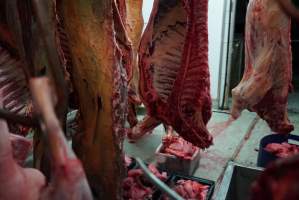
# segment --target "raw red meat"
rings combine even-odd
[[[128,171],[128,177],[124,179],[123,184],[123,199],[138,200],[150,198],[151,198],[155,188],[154,187],[143,175],[144,175],[143,171],[140,169],[133,169]],[[167,173],[165,172],[160,173],[156,167],[152,164],[151,163],[148,167],[148,168],[152,173],[162,181],[166,181],[167,177]]]
[[[171,125],[178,134],[188,141],[201,148],[208,148],[212,143],[212,138],[207,130],[206,125],[211,116],[211,109],[210,86],[208,60],[208,33],[207,24],[208,0],[191,0],[187,1],[179,0],[155,0],[152,13],[148,25],[142,38],[139,51],[140,59],[140,93],[143,101],[147,109],[148,116],[140,123],[135,126],[128,134],[129,138],[133,139],[137,139],[154,128],[162,122],[167,125]]]
[[[194,154],[198,149],[198,147],[191,145],[193,144],[186,141],[182,138],[178,136],[170,135],[166,135],[168,136],[163,137],[163,148],[162,152],[177,156],[179,158],[180,158],[188,160],[188,159],[191,160]]]
[[[181,180],[177,181],[174,187],[174,190],[181,196],[185,199],[192,200],[206,200],[207,193],[209,188],[209,186],[201,184],[195,181],[189,180]],[[167,196],[163,199],[168,200]]]
[[[34,169],[29,169],[21,168],[17,162],[13,158],[13,152],[12,147],[10,141],[10,136],[7,125],[2,119],[0,122],[0,167],[0,179],[1,183],[0,192],[0,200],[20,200],[18,199],[26,200],[38,200],[40,196],[41,191],[46,185],[44,176],[38,170]]]
[[[261,118],[265,120],[274,132],[286,134],[291,132],[294,128],[288,119],[287,108],[288,93],[291,88],[291,80],[292,74],[291,57],[292,59],[290,40],[290,19],[282,10],[276,1],[270,0],[253,0],[249,2],[246,21],[245,50],[245,70],[243,78],[237,87],[232,90],[233,102],[232,111],[231,115],[235,118],[239,117],[243,109],[248,109],[257,113]]]
[[[13,156],[17,163],[22,166],[24,163],[29,153],[32,148],[32,140],[27,139],[24,137],[12,134],[10,134],[10,139],[12,146]]]
[[[156,165],[150,164],[148,167],[149,170],[157,177],[161,180],[164,181],[166,181],[167,177],[167,173],[165,172],[160,173],[156,167],[154,166]]]
[[[31,116],[31,102],[29,90],[27,84],[27,78],[23,69],[24,65],[17,57],[12,55],[9,51],[0,44],[0,77],[1,75],[0,84],[0,88],[2,91],[4,98],[3,107],[8,111],[25,116]],[[14,124],[9,124],[10,132],[20,135],[25,135],[28,133],[28,129],[26,127]],[[0,38],[2,37],[0,34]]]
[[[123,183],[123,191],[124,189],[123,195],[123,199],[138,200],[149,198],[150,198],[153,193],[153,190],[149,187],[147,187],[143,185],[138,181],[131,177],[129,177],[125,179]]]
[[[285,142],[281,144],[277,143],[273,143],[269,144],[265,147],[265,150],[277,156],[277,157],[284,158],[294,155],[299,153],[299,147],[297,145],[293,145]]]
[[[47,184],[45,177],[39,170],[20,167],[13,158],[13,152],[10,140],[10,136],[7,125],[4,121],[0,121],[0,179],[1,183],[0,190],[0,200],[58,200],[62,199],[69,200],[91,200],[92,198],[90,190],[81,164],[69,146],[64,136],[58,120],[55,114],[53,102],[52,103],[53,93],[49,90],[48,80],[44,78],[39,78],[32,80],[31,86],[37,109],[40,111],[42,118],[42,124],[41,126],[44,130],[45,134],[47,134],[49,151],[52,159],[52,176],[49,184]],[[0,101],[0,107],[3,107],[3,99],[1,96]]]
[[[251,198],[253,200],[299,200],[299,189],[298,191],[299,185],[299,155],[294,156],[284,159],[280,159],[270,164],[253,185],[252,189]]]
[[[128,167],[130,166],[132,162],[132,158],[126,155],[125,156],[125,166]]]

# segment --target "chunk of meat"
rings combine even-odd
[[[163,148],[162,152],[165,153],[177,156],[177,157],[182,159],[191,160],[194,154],[198,149],[198,147],[191,145],[193,144],[186,141],[182,138],[177,136],[172,135],[168,135],[164,137],[163,138]]]
[[[145,199],[151,198],[152,195],[155,189],[155,188],[147,179],[144,175],[144,172],[140,169],[133,169],[128,171],[128,177],[124,179],[123,184],[123,198],[126,199],[136,200]],[[149,164],[148,168],[156,177],[165,182],[167,178],[167,173],[165,172],[159,172],[159,170],[153,164]]]
[[[152,173],[158,178],[163,181],[166,181],[167,177],[167,173],[165,172],[160,173],[159,170],[154,166],[156,165],[150,164],[149,164],[148,168],[150,171]]]
[[[204,185],[195,181],[189,180],[178,180],[173,188],[177,193],[185,199],[200,200],[206,200],[207,194],[209,187],[208,185]],[[169,199],[168,197],[164,197],[164,200],[168,200]]]
[[[143,101],[147,109],[148,115],[145,120],[135,126],[128,134],[129,138],[137,139],[154,128],[162,122],[167,125],[171,125],[178,134],[188,141],[201,148],[208,148],[212,143],[212,138],[207,130],[206,125],[211,116],[211,109],[210,86],[208,60],[208,36],[207,23],[208,1],[204,0],[197,1],[193,0],[188,1],[178,0],[155,0],[152,13],[144,35],[143,35],[139,51],[140,59],[140,93]]]
[[[32,140],[30,140],[24,137],[18,135],[12,134],[10,134],[10,139],[12,147],[13,152],[13,156],[17,163],[21,166],[23,165],[26,159],[29,154],[29,153],[32,148]]]
[[[125,156],[125,166],[128,167],[130,166],[132,162],[132,158],[126,155]]]
[[[299,156],[297,155],[288,158],[280,159],[271,163],[254,183],[252,187],[251,198],[253,200],[295,200],[299,199],[299,169],[298,171],[299,165]]]
[[[290,19],[282,10],[276,1],[270,0],[251,0],[247,8],[245,43],[245,71],[242,79],[238,86],[232,90],[233,102],[232,111],[232,115],[235,119],[239,117],[243,109],[248,109],[257,113],[261,118],[265,120],[274,132],[285,134],[290,133],[294,128],[288,119],[287,108],[288,93],[291,88],[291,80],[292,74],[291,57],[292,59],[290,40]]]
[[[46,187],[46,183],[45,178],[41,172],[35,169],[27,169],[23,168],[14,160],[12,146],[10,142],[10,134],[6,122],[1,120],[0,123],[0,156],[0,179],[1,183],[0,190],[0,200],[17,200],[21,199],[28,200],[39,200],[43,189]]]
[[[123,199],[137,200],[150,198],[153,193],[153,191],[150,187],[146,187],[143,185],[138,181],[131,177],[129,177],[125,179],[123,183],[123,191],[124,189],[123,195]]]
[[[285,142],[281,144],[277,143],[273,143],[269,144],[265,147],[265,150],[277,156],[277,157],[284,158],[294,155],[299,153],[299,147],[297,145],[293,145]]]

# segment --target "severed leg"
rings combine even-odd
[[[54,110],[54,100],[48,78],[35,78],[30,81],[32,95],[38,111],[39,111],[42,119],[42,128],[47,135],[46,135],[49,142],[50,152],[52,160],[52,176],[50,186],[42,193],[41,199],[49,199],[54,200],[65,199],[88,200],[93,198],[81,163],[67,143],[58,119]]]
[[[139,139],[147,133],[150,132],[161,123],[161,121],[153,117],[146,115],[143,120],[135,126],[133,128],[129,129],[127,135],[131,142],[135,142],[134,141]]]

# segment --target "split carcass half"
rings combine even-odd
[[[127,94],[126,85],[126,71],[122,65],[120,48],[116,44],[113,10],[113,0],[61,0],[58,5],[65,29],[67,35],[69,39],[69,44],[73,65],[73,73],[74,87],[78,94],[79,100],[79,109],[83,132],[75,136],[73,140],[73,148],[83,164],[92,188],[99,199],[119,199],[121,196],[121,182],[123,179],[125,170],[124,163],[124,157],[122,151],[122,143],[124,135],[124,125],[126,117]]]
[[[208,30],[207,24],[208,0],[202,0],[198,1],[192,0],[185,1],[177,0],[155,0],[152,13],[148,25],[142,38],[139,51],[140,57],[140,93],[143,101],[147,109],[148,114],[142,122],[134,127],[128,134],[130,138],[134,139],[138,138],[155,127],[162,122],[165,124],[170,125],[186,140],[201,148],[208,148],[212,143],[212,138],[207,130],[206,125],[211,116],[211,105],[209,72],[208,59]]]
[[[235,118],[239,117],[243,109],[248,109],[257,113],[261,118],[265,120],[274,132],[285,134],[290,133],[294,128],[288,119],[287,110],[288,93],[291,89],[291,81],[292,73],[291,58],[292,58],[290,42],[290,19],[282,10],[277,2],[272,0],[254,0],[249,2],[246,19],[245,52],[245,71],[242,79],[238,86],[232,90],[233,102],[232,111],[231,115]]]

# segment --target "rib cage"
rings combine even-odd
[[[181,66],[182,54],[181,50],[184,46],[185,32],[185,23],[182,22],[178,22],[174,25],[168,25],[169,29],[159,34],[157,38],[153,42],[153,46],[157,49],[152,55],[151,60],[150,58],[151,63],[154,67],[155,72],[153,79],[153,85],[157,92],[160,98],[166,103],[168,98],[171,93],[176,78],[179,70]]]
[[[24,115],[29,115],[31,111],[31,99],[28,87],[27,86],[27,81],[25,75],[25,73],[22,68],[22,63],[15,58],[10,55],[9,52],[0,45],[0,90],[2,94],[3,98],[3,105],[4,109],[17,114]],[[17,134],[23,135],[27,134],[27,130],[21,126],[13,124],[8,124],[9,126],[10,132]]]
[[[2,90],[2,95],[4,96],[3,105],[4,103],[4,108],[12,112],[20,114],[25,114],[26,110],[26,106],[28,105],[29,100],[29,91],[27,85],[27,81],[23,70],[20,62],[11,56],[4,48],[0,46],[0,90]]]
[[[147,109],[150,120],[145,120],[133,128],[128,134],[130,138],[137,138],[161,122],[167,125],[171,125],[183,138],[197,146],[203,148],[209,147],[212,143],[212,138],[207,130],[206,125],[211,116],[210,80],[208,61],[208,33],[207,22],[208,0],[190,0],[186,1],[182,0],[156,0],[150,20],[142,39],[139,52],[140,54],[140,92]]]
[[[143,99],[147,102],[149,90],[152,96],[156,96],[165,103],[166,103],[174,85],[175,80],[181,66],[182,52],[185,40],[186,28],[186,22],[187,18],[186,13],[183,8],[183,3],[179,0],[160,0],[162,1],[155,0],[152,15],[141,42],[140,53],[141,65],[145,65],[140,68],[141,73],[140,92]],[[143,79],[150,79],[154,82],[152,84],[144,83]],[[148,38],[147,35],[150,31],[152,33]]]

